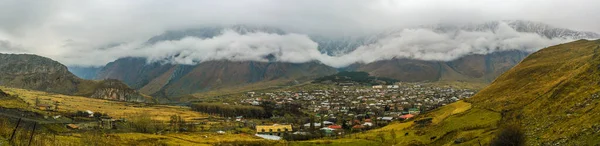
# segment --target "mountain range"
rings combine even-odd
[[[317,77],[334,74],[338,71],[362,71],[374,76],[386,77],[408,82],[434,82],[439,81],[462,82],[489,83],[501,74],[514,66],[530,53],[516,48],[484,54],[473,53],[450,61],[437,61],[402,58],[396,58],[368,63],[355,63],[343,68],[336,68],[325,65],[317,61],[302,63],[289,63],[272,61],[266,62],[217,60],[201,62],[195,65],[169,64],[157,62],[149,62],[147,58],[133,57],[120,58],[101,67],[69,67],[70,71],[80,77],[88,79],[117,79],[147,95],[163,97],[168,101],[177,101],[179,96],[196,93],[234,87],[239,88],[250,86],[279,85],[308,81]],[[579,39],[600,38],[599,34],[554,27],[540,23],[516,20],[518,21],[496,21],[480,24],[460,25],[443,25],[421,26],[417,28],[431,30],[436,32],[453,33],[460,31],[495,31],[502,22],[519,32],[534,33],[549,39],[558,38],[574,40]],[[242,25],[206,27],[193,29],[169,31],[151,38],[145,43],[152,44],[163,41],[181,40],[186,37],[210,38],[220,35],[225,28],[242,34],[256,32],[261,32],[279,34],[286,34],[285,30],[269,27],[262,27]],[[358,47],[372,44],[381,39],[398,35],[403,29],[393,29],[378,34],[353,37],[331,38],[319,36],[311,36],[312,40],[318,43],[318,48],[320,52],[333,56],[346,54],[353,51]]]

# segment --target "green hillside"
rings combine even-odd
[[[548,144],[584,145],[595,143],[600,143],[600,108],[596,108],[600,100],[599,92],[600,88],[600,40],[592,41],[581,40],[559,45],[543,49],[531,55],[518,65],[502,75],[489,86],[481,91],[468,101],[479,107],[503,113],[502,123],[514,121],[520,124],[526,131],[529,144],[543,143]]]
[[[434,111],[418,116],[416,120],[403,123],[394,123],[382,128],[340,139],[331,140],[325,139],[292,143],[296,145],[436,145],[489,145],[502,128],[510,125],[519,127],[523,130],[527,145],[587,145],[600,143],[600,108],[596,108],[600,102],[600,40],[592,41],[581,40],[573,42],[549,47],[532,54],[516,66],[499,77],[490,85],[465,102],[462,101],[448,105]],[[416,124],[418,120],[432,118],[432,124]]]

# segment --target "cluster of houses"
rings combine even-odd
[[[258,92],[248,92],[245,98],[240,101],[242,104],[253,105],[259,105],[262,101],[267,100],[274,101],[278,104],[289,103],[298,103],[302,105],[303,110],[319,114],[325,114],[331,116],[338,116],[342,115],[346,117],[351,116],[357,117],[372,112],[371,115],[376,115],[381,118],[396,120],[403,119],[408,119],[422,112],[425,112],[456,101],[473,96],[476,91],[467,89],[460,89],[448,87],[439,87],[417,83],[399,83],[392,85],[358,86],[340,86],[324,89],[289,91],[267,92],[260,93]]]
[[[476,91],[467,89],[460,89],[448,87],[440,87],[417,83],[400,83],[392,85],[358,86],[355,84],[340,84],[336,86],[320,89],[305,90],[299,89],[295,91],[259,92],[248,92],[243,99],[239,100],[241,104],[250,105],[259,105],[266,100],[273,101],[277,104],[294,103],[299,103],[303,111],[326,117],[325,120],[313,123],[306,123],[302,125],[292,134],[302,134],[304,130],[313,127],[322,131],[327,135],[337,135],[344,132],[339,121],[331,120],[326,119],[343,119],[349,127],[353,130],[360,130],[384,123],[388,123],[395,120],[406,120],[420,114],[450,103],[473,96]],[[288,132],[292,132],[294,130],[281,128],[283,125],[265,125],[256,127],[257,134],[277,135]],[[290,125],[284,125],[287,127],[293,127]]]

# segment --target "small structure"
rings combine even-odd
[[[95,113],[89,110],[84,111],[89,115],[90,118],[93,117],[94,114]]]
[[[360,130],[364,128],[364,126],[362,125],[356,125],[351,128],[355,130]]]
[[[115,129],[116,127],[116,121],[117,121],[116,119],[106,118],[102,118],[99,122],[99,127],[105,129]]]
[[[330,128],[336,130],[342,129],[342,126],[338,125],[331,125],[327,127]]]
[[[51,111],[52,110],[52,106],[47,104],[37,104],[38,109],[40,110]]]
[[[382,89],[383,87],[383,85],[375,85],[371,87],[374,89]]]
[[[326,127],[322,128],[319,130],[323,131],[326,136],[330,136],[334,133],[335,129]]]
[[[414,115],[410,114],[406,114],[401,116],[398,118],[405,120],[407,120],[414,117]]]
[[[74,124],[67,124],[66,127],[70,129],[79,129],[79,126],[78,126]]]
[[[285,133],[293,132],[292,125],[284,125],[274,124],[272,125],[258,125],[256,126],[256,130],[257,134],[277,135],[281,136]]]
[[[385,121],[389,121],[388,122],[393,120],[393,117],[382,117],[381,120]]]
[[[255,136],[270,140],[280,140],[283,139],[279,136],[270,135],[260,134],[255,134]]]
[[[413,115],[417,115],[421,112],[420,111],[418,108],[410,108],[408,111],[408,113]]]

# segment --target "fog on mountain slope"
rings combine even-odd
[[[97,52],[101,53],[112,54],[123,57],[127,56],[148,58],[149,62],[156,62],[178,64],[196,64],[202,62],[214,60],[247,61],[255,61],[266,62],[273,61],[297,63],[302,63],[312,61],[318,61],[333,67],[343,67],[356,63],[369,63],[381,60],[387,60],[395,58],[401,58],[432,61],[450,61],[466,55],[475,54],[486,54],[499,51],[516,50],[532,52],[544,47],[583,38],[595,38],[599,36],[594,33],[573,31],[566,29],[554,28],[543,24],[526,21],[501,21],[476,25],[458,26],[434,26],[395,30],[359,39],[363,44],[357,45],[350,42],[343,42],[338,46],[326,43],[333,41],[322,40],[314,41],[310,36],[294,33],[284,33],[278,30],[266,27],[244,29],[243,25],[230,28],[224,27],[216,27],[212,29],[205,29],[199,32],[187,32],[173,33],[153,38],[149,42],[124,44]],[[319,46],[326,46],[330,48],[324,48]],[[339,53],[330,51],[346,52]],[[270,60],[267,56],[271,56]]]

